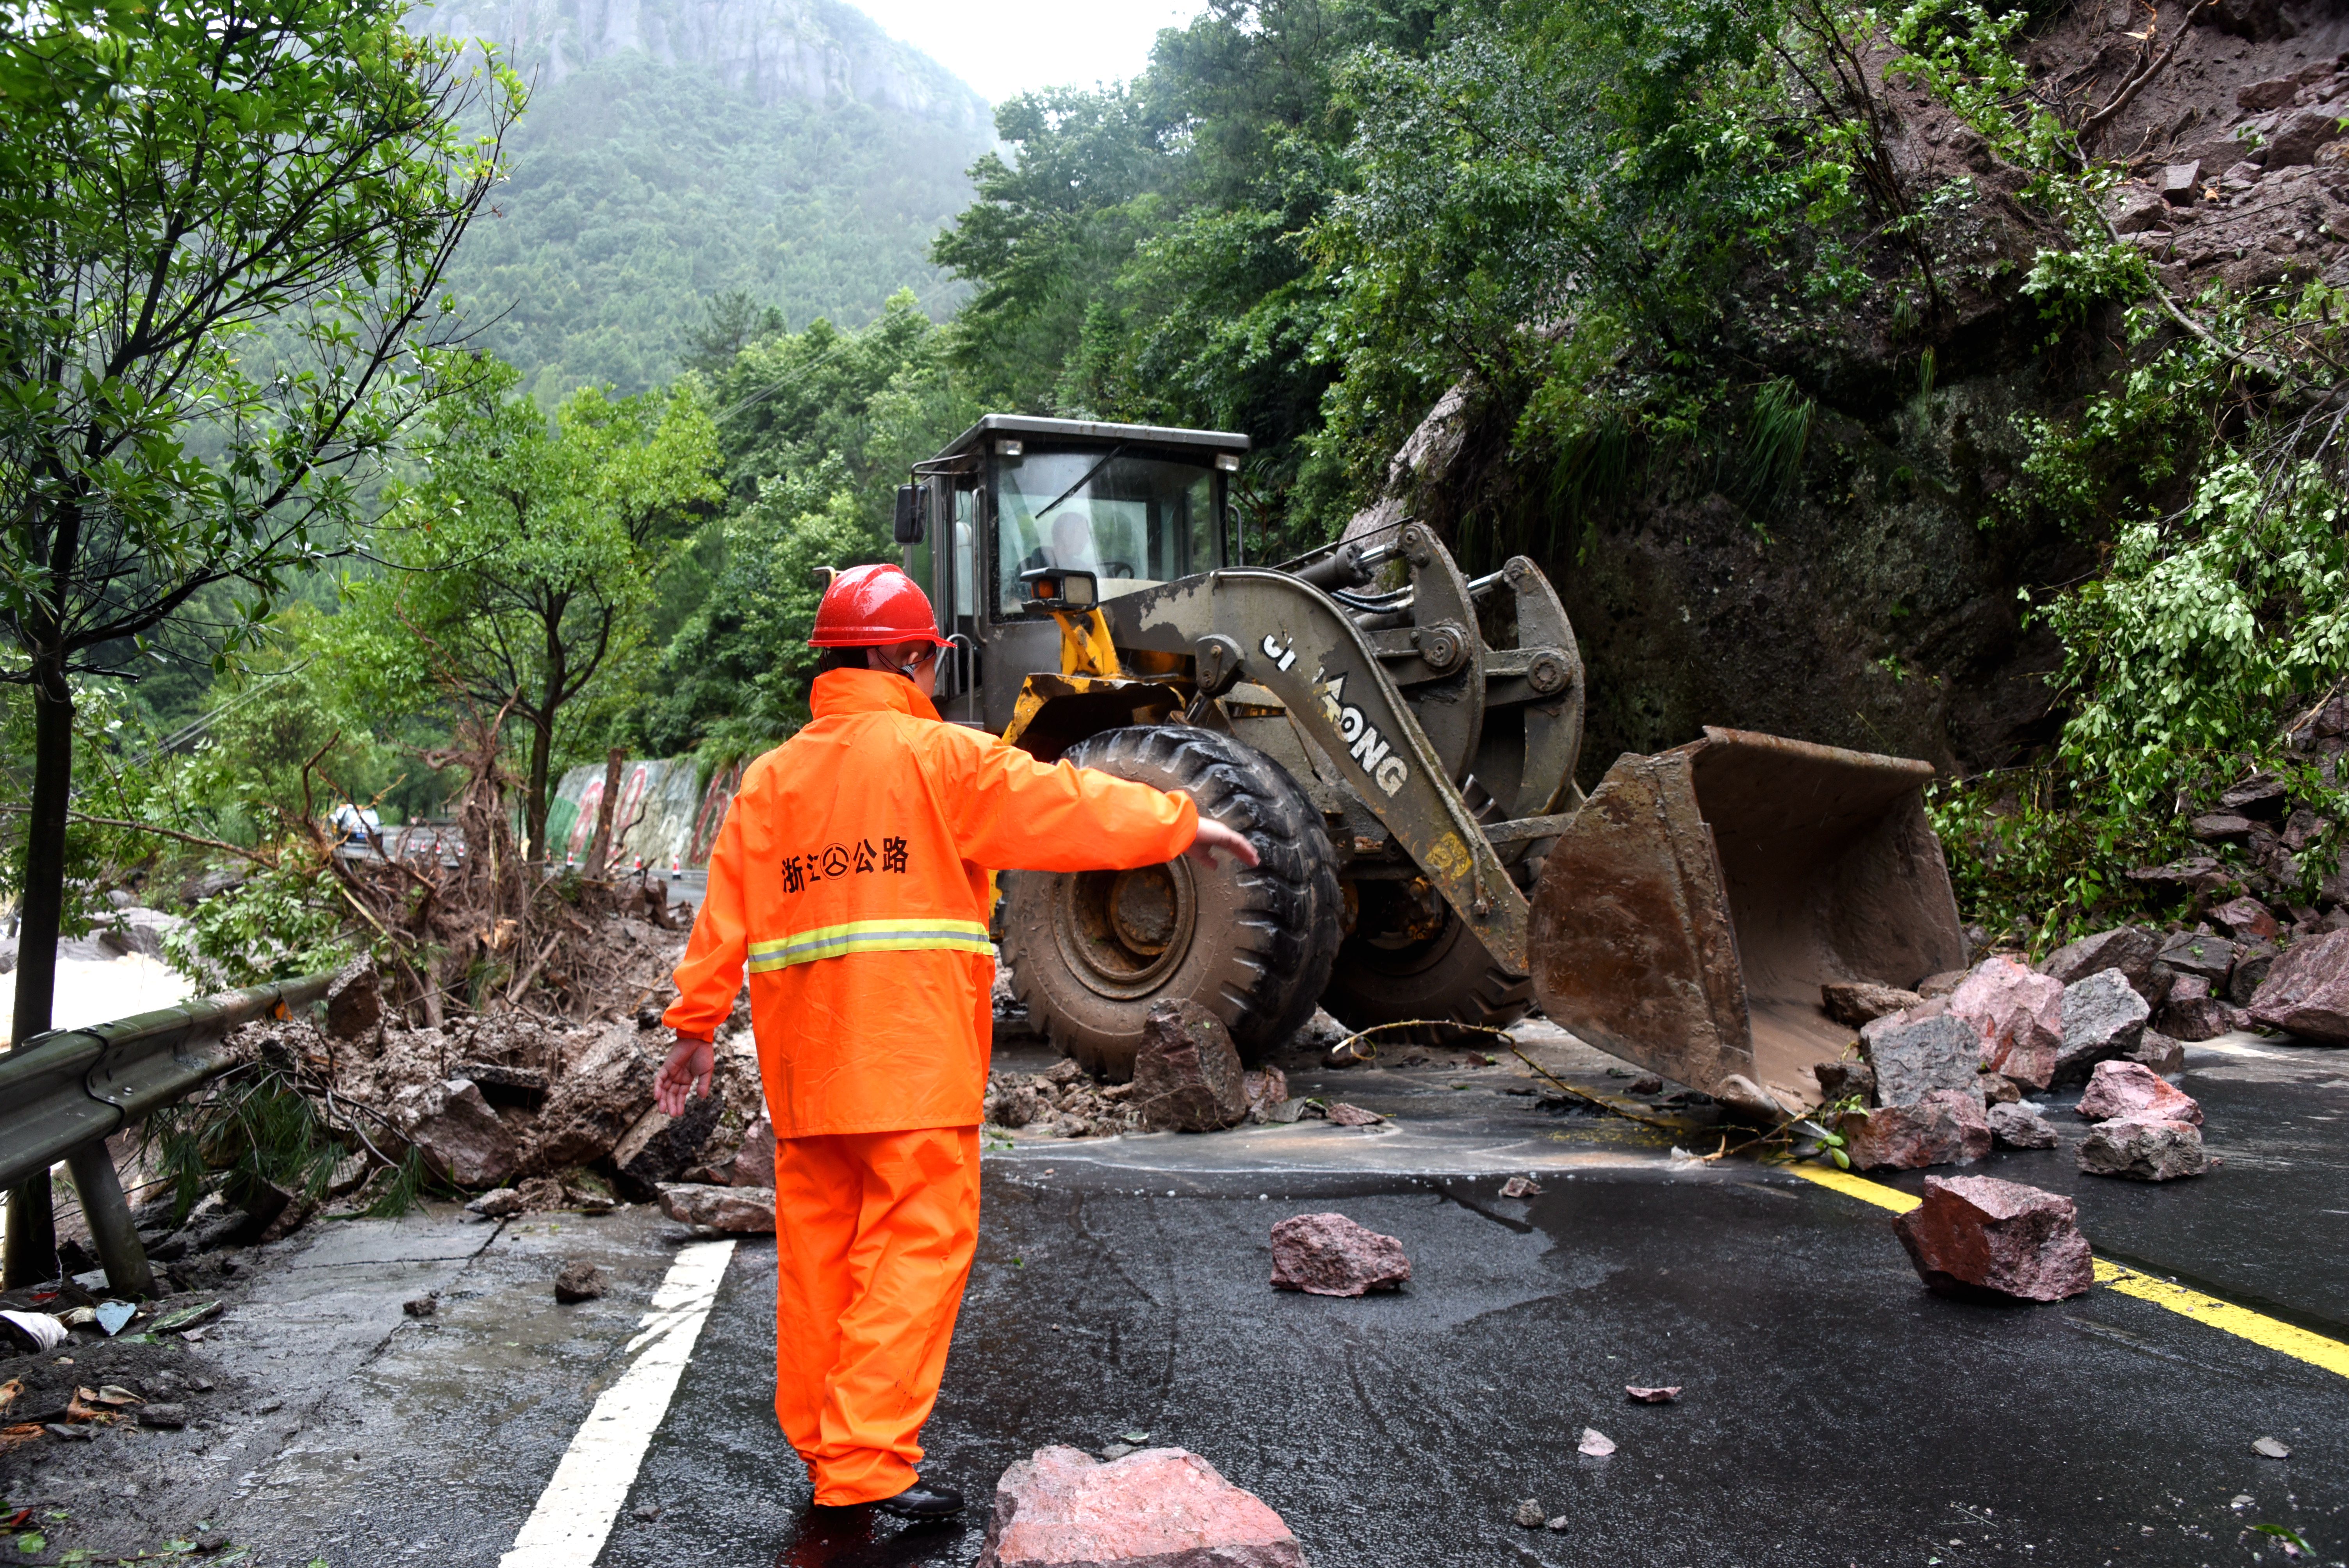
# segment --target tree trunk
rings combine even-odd
[[[600,880],[604,877],[612,847],[613,828],[626,753],[623,748],[612,748],[608,754],[603,790],[599,802],[595,827],[586,863],[586,874],[591,878]]]
[[[21,1044],[51,1027],[56,977],[56,953],[61,923],[66,839],[71,773],[73,702],[60,658],[36,664],[32,687],[35,716],[35,762],[12,1023],[11,1041]],[[57,1265],[50,1176],[44,1171],[19,1183],[10,1195],[0,1288],[16,1288],[56,1277]]]
[[[552,738],[567,673],[560,630],[564,602],[558,599],[545,619],[545,677],[534,721],[534,730],[525,799],[525,860],[551,861],[551,850],[545,841]]]

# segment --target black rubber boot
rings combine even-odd
[[[918,1479],[913,1485],[893,1497],[880,1501],[874,1506],[896,1517],[917,1520],[945,1519],[959,1513],[965,1505],[962,1494],[952,1488]]]

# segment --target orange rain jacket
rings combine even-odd
[[[974,1125],[981,1121],[991,1033],[990,870],[1123,869],[1159,863],[1184,852],[1196,837],[1196,808],[1188,799],[1063,763],[1049,766],[986,734],[945,723],[908,680],[888,672],[842,669],[819,675],[812,688],[813,722],[747,769],[710,856],[707,894],[675,978],[681,995],[664,1018],[678,1033],[708,1039],[731,1009],[748,964],[753,1026],[771,1115],[780,1139]]]

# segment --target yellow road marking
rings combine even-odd
[[[2099,1257],[2094,1263],[2096,1281],[2121,1294],[2131,1295],[2280,1354],[2349,1378],[2349,1346],[2244,1307],[2127,1268]],[[1786,1168],[1800,1177],[1845,1195],[1899,1213],[1919,1207],[1922,1199],[1848,1171],[1799,1163]]]

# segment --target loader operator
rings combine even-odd
[[[926,595],[897,567],[877,564],[839,573],[822,598],[811,643],[822,650],[808,727],[748,768],[709,858],[708,892],[675,977],[680,997],[665,1016],[677,1038],[655,1086],[659,1109],[675,1116],[712,1080],[714,1028],[730,1015],[747,965],[758,1059],[776,1143],[777,1413],[782,1431],[810,1469],[819,1507],[874,1504],[905,1518],[946,1517],[963,1505],[957,1491],[917,1475],[918,1434],[934,1404],[978,1236],[980,1124],[991,1037],[990,871],[1130,869],[1224,849],[1249,866],[1258,858],[1246,837],[1200,816],[1190,799],[1063,763],[1050,767],[986,734],[942,722],[931,702],[940,639]]]

